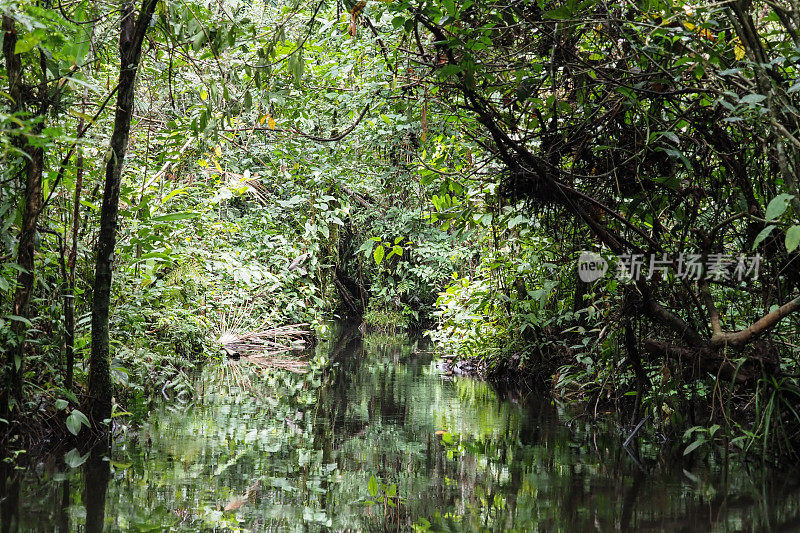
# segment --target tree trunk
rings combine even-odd
[[[17,258],[17,263],[20,269],[17,279],[17,286],[13,306],[13,314],[24,319],[28,319],[28,305],[33,288],[34,280],[34,263],[36,228],[39,213],[42,201],[42,177],[44,153],[42,148],[30,148],[25,151],[32,158],[27,162],[25,197]],[[19,399],[21,395],[21,391],[25,344],[27,324],[21,320],[14,320],[12,328],[18,343],[13,350],[9,350],[10,380],[10,385],[12,397]]]
[[[80,225],[80,200],[82,191],[84,170],[84,162],[83,149],[79,147],[76,164],[76,176],[72,220],[72,242],[67,262],[68,267],[67,276],[67,291],[64,296],[65,332],[65,362],[66,366],[65,385],[66,390],[72,390],[73,384],[74,362],[75,321],[74,317],[75,301],[75,275]],[[82,100],[81,113],[85,113],[89,89],[85,89]],[[80,118],[78,124],[77,131],[79,136],[84,127],[84,119]]]
[[[13,321],[12,328],[17,344],[7,351],[6,369],[7,375],[7,386],[3,388],[1,412],[10,414],[12,402],[19,401],[22,395],[22,380],[28,312],[28,306],[34,283],[34,262],[36,227],[42,201],[42,193],[41,184],[44,161],[43,149],[29,145],[23,135],[16,135],[13,142],[28,156],[25,165],[25,193],[17,256],[17,263],[20,268],[13,303],[12,314],[19,318]],[[3,50],[9,82],[9,92],[13,102],[10,110],[16,112],[25,108],[25,95],[22,89],[22,64],[20,55],[15,53],[17,37],[14,19],[3,16],[2,25],[4,33]],[[47,88],[44,68],[40,92]],[[34,127],[34,135],[42,131],[42,125],[40,121]],[[47,105],[42,104],[39,114],[44,114]]]
[[[89,381],[89,408],[95,427],[111,417],[112,393],[110,373],[109,313],[112,282],[112,271],[116,238],[118,210],[122,170],[127,149],[134,104],[136,74],[141,54],[143,40],[156,5],[156,0],[143,0],[139,15],[134,24],[132,4],[123,2],[120,18],[120,70],[114,127],[110,143],[111,154],[106,166],[105,183],[101,212],[92,307],[92,339]]]

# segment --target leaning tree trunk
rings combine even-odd
[[[110,371],[109,314],[112,280],[112,270],[116,238],[118,211],[122,170],[127,149],[134,104],[136,75],[144,37],[158,0],[143,0],[139,15],[134,24],[132,3],[124,0],[121,8],[119,49],[121,60],[114,127],[110,143],[110,156],[106,166],[105,185],[102,203],[92,307],[92,338],[89,381],[89,408],[95,427],[111,416],[112,394]]]

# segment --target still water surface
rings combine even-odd
[[[447,378],[419,342],[376,336],[362,339],[354,329],[343,329],[316,351],[329,363],[304,373],[260,368],[241,363],[203,369],[196,400],[163,402],[148,415],[139,430],[118,435],[111,452],[60,455],[23,471],[4,468],[0,474],[0,525],[4,531],[405,531],[412,529],[446,531],[800,531],[800,493],[797,476],[764,471],[741,464],[724,467],[713,461],[690,462],[655,445],[623,449],[621,432],[578,416],[533,395],[499,393],[484,383],[466,378]]]

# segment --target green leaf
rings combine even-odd
[[[80,200],[80,204],[93,210],[94,211],[99,211],[100,207],[98,205],[85,200]]]
[[[706,442],[705,438],[699,438],[685,448],[683,455],[687,455],[702,445]]]
[[[377,246],[373,252],[373,256],[375,261],[377,265],[381,264],[385,256],[385,249],[383,245],[382,244],[378,246]]]
[[[89,452],[82,456],[80,453],[75,447],[65,454],[64,458],[65,464],[71,468],[76,468],[80,466],[85,463],[89,456]]]
[[[569,5],[562,5],[561,7],[546,12],[543,17],[545,19],[567,19],[572,17],[572,10]]]
[[[773,199],[767,206],[765,218],[769,221],[776,219],[784,213],[789,205],[789,201],[794,198],[792,194],[781,194]]]
[[[206,41],[206,37],[205,32],[201,30],[192,38],[192,47],[194,51],[198,51]]]
[[[788,252],[793,252],[800,244],[800,225],[793,225],[786,233],[785,243]]]
[[[443,75],[448,76],[454,75],[461,72],[462,68],[460,65],[448,64],[439,69]]]
[[[378,491],[377,479],[374,475],[372,476],[371,476],[368,483],[368,487],[367,487],[369,492],[372,496],[376,496]]]
[[[151,259],[159,259],[164,261],[171,262],[173,258],[168,254],[160,252],[149,252],[142,255],[135,263],[139,263]]]
[[[754,105],[759,103],[766,99],[766,96],[759,94],[752,93],[745,96],[740,99],[740,103],[751,105]]]
[[[66,400],[62,399],[57,399],[55,402],[55,408],[58,410],[64,410],[69,404],[70,403]]]
[[[152,218],[151,220],[156,222],[173,221],[189,219],[198,217],[201,213],[193,212],[178,212],[180,213],[175,213],[157,216]]]
[[[4,315],[4,318],[23,323],[29,327],[32,327],[33,325],[30,320],[27,319],[27,318],[16,315]]]
[[[74,408],[66,420],[66,424],[67,428],[72,434],[77,436],[81,428],[81,425],[85,425],[87,427],[91,427],[88,418],[80,411]]]
[[[359,248],[357,251],[357,253],[371,254],[375,245],[375,240],[371,239],[369,239],[363,243]]]
[[[770,225],[765,228],[759,233],[754,242],[752,249],[756,249],[761,242],[768,237],[770,233],[774,230],[776,226]]]
[[[41,39],[42,38],[34,34],[27,34],[24,38],[17,41],[14,50],[14,54],[19,54],[27,52],[31,50],[40,42]]]

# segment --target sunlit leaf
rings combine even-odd
[[[381,243],[381,245],[377,246],[373,252],[373,256],[375,261],[377,265],[381,264],[385,256],[386,251],[384,247]]]

